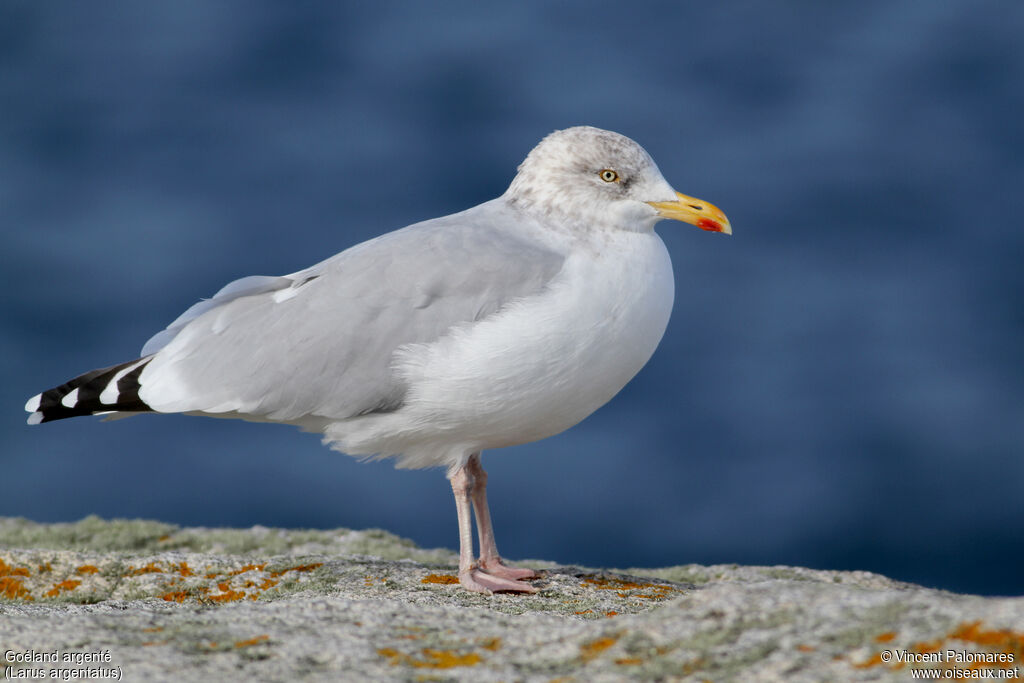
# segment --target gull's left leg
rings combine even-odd
[[[480,451],[471,455],[465,466],[474,482],[470,494],[476,519],[481,555],[478,563],[481,569],[491,575],[513,580],[535,578],[539,576],[531,569],[509,567],[503,564],[497,550],[486,495],[487,474],[482,467],[480,459]]]
[[[473,562],[473,549],[471,507],[471,492],[474,488],[475,481],[468,467],[464,465],[450,475],[450,480],[456,503],[460,542],[459,565],[459,578],[461,586],[468,590],[488,594],[499,591],[523,592],[530,593],[537,592],[536,588],[528,584],[487,573]]]

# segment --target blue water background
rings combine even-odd
[[[455,3],[216,3],[180,2],[6,2],[0,5],[0,268],[3,290],[0,330],[0,514],[53,522],[86,516],[143,517],[193,525],[386,528],[426,546],[456,546],[455,510],[442,471],[395,471],[388,463],[362,464],[289,427],[172,416],[145,416],[108,424],[85,418],[28,428],[24,400],[83,371],[135,357],[143,342],[190,304],[240,275],[289,273],[382,232],[470,206],[502,193],[528,149],[550,130],[585,123],[623,132],[645,146],[677,189],[721,205],[735,225],[732,239],[667,222],[659,228],[674,261],[678,293],[672,322],[652,362],[617,398],[578,427],[540,443],[485,454],[500,547],[508,557],[619,567],[732,562],[866,570],[962,592],[1024,594],[1024,2],[947,2]]]

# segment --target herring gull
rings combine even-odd
[[[645,150],[627,136],[591,127],[574,127],[548,134],[528,155],[504,195],[456,214],[424,221],[361,243],[306,269],[282,277],[252,276],[231,282],[212,297],[194,305],[146,343],[139,358],[78,376],[27,401],[30,425],[88,414],[181,413],[283,423],[322,434],[325,444],[350,455],[395,458],[397,467],[445,466],[456,501],[460,548],[459,581],[470,592],[536,592],[533,570],[506,566],[498,553],[486,499],[486,475],[480,461],[481,451],[540,440],[571,428],[612,398],[649,360],[665,331],[674,298],[673,272],[667,250],[653,228],[662,218],[683,221],[710,231],[732,234],[728,220],[716,206],[673,191]],[[474,562],[471,509],[475,512],[480,555]]]

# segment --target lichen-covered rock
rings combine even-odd
[[[383,531],[182,528],[157,522],[89,519],[77,523],[45,525],[18,519],[0,519],[0,667],[7,678],[27,678],[40,669],[52,678],[87,669],[97,678],[117,671],[127,680],[251,679],[256,680],[445,680],[614,681],[619,680],[806,681],[910,680],[912,668],[934,670],[951,679],[1024,672],[1024,599],[962,596],[900,583],[866,572],[830,572],[787,567],[685,566],[654,570],[606,571],[530,562],[545,569],[536,596],[480,595],[461,591],[453,574],[458,560],[449,550],[425,550]]]

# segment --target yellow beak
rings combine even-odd
[[[704,230],[732,235],[731,225],[723,212],[715,206],[707,202],[676,192],[677,200],[665,202],[647,202],[664,218],[682,221],[695,225]]]

